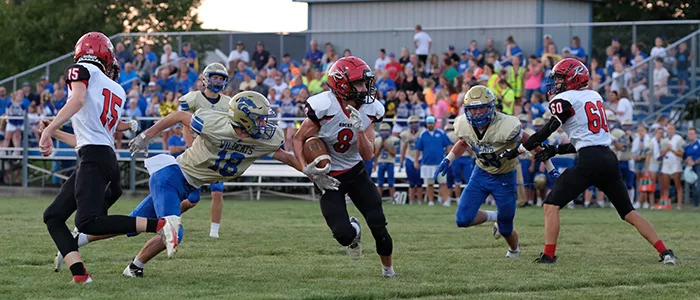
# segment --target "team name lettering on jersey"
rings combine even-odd
[[[232,141],[221,141],[219,147],[221,149],[237,152],[249,155],[252,155],[255,150],[255,146],[249,145],[240,144],[236,142]]]

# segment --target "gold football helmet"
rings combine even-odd
[[[257,92],[251,91],[243,91],[233,96],[229,103],[229,117],[236,125],[244,129],[252,138],[259,139],[271,139],[274,135],[276,128],[275,124],[268,123],[268,119],[276,114],[270,109],[270,105],[266,97]]]

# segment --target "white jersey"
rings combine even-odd
[[[357,136],[358,132],[354,129],[349,119],[349,113],[343,108],[332,92],[328,91],[313,96],[308,99],[305,110],[307,117],[318,124],[320,127],[318,135],[326,144],[330,152],[331,160],[331,171],[337,171],[350,169],[363,160],[359,152],[357,141]],[[370,104],[365,104],[361,106],[359,110],[362,120],[362,131],[371,126],[376,122],[381,122],[385,112],[384,107],[379,101],[375,101]],[[374,137],[370,137],[371,143]]]
[[[591,90],[572,90],[563,92],[555,96],[550,102],[549,107],[553,117],[558,118],[562,124],[562,128],[569,138],[571,143],[577,151],[584,147],[595,146],[609,146],[611,143],[610,130],[607,124],[606,114],[602,98],[598,92]]]
[[[80,81],[85,83],[87,87],[85,102],[81,109],[71,118],[72,124],[76,138],[76,151],[86,145],[103,145],[114,147],[114,140],[113,136],[127,100],[126,94],[123,88],[107,76],[96,66],[90,63],[77,63],[68,67],[65,74],[66,82],[70,88],[72,82]],[[70,96],[68,101],[73,100]]]

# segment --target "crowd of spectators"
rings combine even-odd
[[[619,124],[632,121],[635,104],[650,104],[667,95],[680,95],[687,91],[690,62],[694,55],[684,43],[668,51],[662,37],[656,38],[649,53],[653,58],[653,89],[648,88],[648,68],[645,64],[634,68],[648,57],[645,45],[641,42],[624,47],[616,37],[606,49],[606,58],[589,57],[579,37],[574,37],[560,48],[549,34],[543,35],[543,43],[535,53],[525,54],[513,36],[507,37],[500,45],[492,39],[485,39],[483,48],[476,39],[464,44],[464,49],[451,45],[434,45],[429,34],[417,24],[411,46],[398,49],[378,49],[376,61],[365,58],[375,73],[376,96],[386,107],[385,120],[392,121],[392,133],[397,136],[406,126],[405,118],[416,116],[422,119],[432,116],[436,119],[436,128],[443,128],[463,112],[461,100],[468,89],[477,84],[487,86],[498,98],[497,109],[506,114],[518,116],[527,127],[533,127],[536,120],[544,117],[548,110],[547,79],[552,67],[563,58],[578,59],[587,65],[591,73],[590,89],[598,89],[606,100],[606,105]],[[326,70],[339,58],[352,55],[351,49],[338,49],[329,41],[322,47],[313,39],[305,56],[295,58],[285,53],[279,58],[272,55],[260,41],[251,49],[239,40],[224,62],[229,71],[230,81],[223,93],[231,96],[239,91],[252,90],[267,96],[281,118],[303,117],[303,108],[308,97],[328,90]],[[127,90],[128,99],[124,118],[161,117],[178,109],[177,99],[187,92],[204,88],[198,76],[201,68],[197,53],[189,43],[183,43],[179,54],[168,43],[162,47],[159,58],[149,44],[127,45],[116,43],[115,53],[121,67],[119,82]],[[67,92],[65,80],[62,76],[53,84],[45,76],[33,86],[27,81],[20,90],[10,93],[0,86],[0,115],[15,117],[30,115],[32,132],[39,118],[52,116],[65,105]],[[23,128],[23,120],[10,120],[4,124],[2,146],[19,146]],[[300,122],[291,120],[279,121],[279,128],[284,130],[288,145]],[[167,149],[171,132],[163,133],[162,149]],[[672,76],[678,80],[677,89],[669,89],[669,80]],[[122,147],[122,135],[117,133],[117,149]],[[601,84],[609,79],[611,83],[600,90]]]

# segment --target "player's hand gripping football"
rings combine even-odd
[[[319,175],[315,175],[311,176],[311,180],[323,191],[328,190],[338,190],[340,183],[337,179],[327,174],[317,174]]]
[[[321,160],[328,159],[328,155],[322,155],[320,156],[319,156],[313,161],[302,167],[302,172],[306,175],[310,177],[317,175],[326,174],[330,171],[330,164],[326,164],[326,166],[322,168],[319,168],[316,166]]]
[[[437,182],[439,176],[445,176],[447,172],[450,162],[447,158],[444,158],[439,165],[436,170],[434,174],[434,180]]]
[[[346,110],[350,111],[350,115],[349,120],[353,126],[355,130],[360,131],[362,130],[362,122],[360,114],[358,110],[354,107],[350,105],[348,105],[347,107],[346,105]]]
[[[132,156],[142,151],[147,151],[150,138],[146,136],[145,132],[143,132],[129,142],[129,149]]]
[[[546,145],[539,145],[542,149],[541,151],[536,154],[535,155],[535,159],[540,162],[543,162],[553,157],[557,154],[557,147],[555,146],[548,145],[544,144]]]

